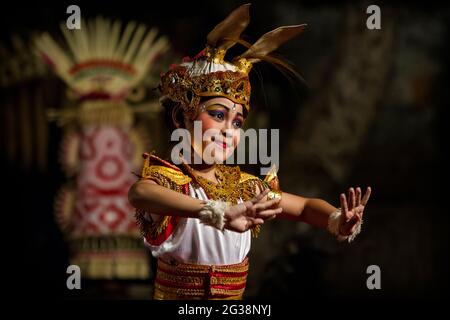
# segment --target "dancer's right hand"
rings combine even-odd
[[[267,195],[270,190],[266,189],[252,199],[236,205],[230,206],[225,212],[225,220],[226,218],[225,228],[237,232],[244,232],[257,225],[263,224],[265,220],[272,219],[282,212],[282,208],[278,206],[280,199],[267,200]]]

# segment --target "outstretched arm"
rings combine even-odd
[[[129,201],[133,207],[155,214],[162,215],[175,215],[183,217],[198,217],[198,214],[204,205],[204,201],[182,194],[159,185],[152,180],[140,180],[131,187],[128,195]]]
[[[136,208],[160,215],[168,215],[202,219],[202,213],[208,207],[207,201],[199,200],[164,187],[151,180],[140,180],[131,187],[129,193],[129,202]],[[239,232],[244,232],[256,225],[264,223],[264,220],[280,212],[282,208],[273,208],[278,202],[278,200],[267,200],[266,197],[268,190],[267,190],[252,199],[243,203],[223,208],[223,213],[225,224],[225,228]]]
[[[322,228],[327,228],[328,226],[330,215],[338,211],[338,209],[322,199],[312,198],[306,198],[283,192],[280,204],[284,212],[278,216],[282,218],[306,222],[311,225]],[[345,236],[353,234],[359,224],[362,220],[364,209],[369,199],[372,190],[369,186],[363,198],[361,188],[349,188],[348,199],[344,193],[340,194],[341,214],[339,222],[339,234]]]

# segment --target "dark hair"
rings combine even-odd
[[[173,131],[178,128],[184,128],[185,126],[183,111],[182,106],[180,102],[176,102],[168,98],[163,98],[160,102],[163,109],[164,115],[163,113],[165,123],[170,135]]]

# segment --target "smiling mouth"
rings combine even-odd
[[[229,148],[228,147],[228,146],[226,142],[216,141],[213,142],[222,148],[225,149]]]

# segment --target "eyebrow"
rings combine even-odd
[[[207,108],[215,105],[219,105],[223,107],[229,112],[230,112],[230,108],[227,106],[223,104],[219,103],[216,103],[212,104],[208,106],[205,107]],[[244,117],[242,113],[238,112],[237,113],[238,115],[242,117]]]

